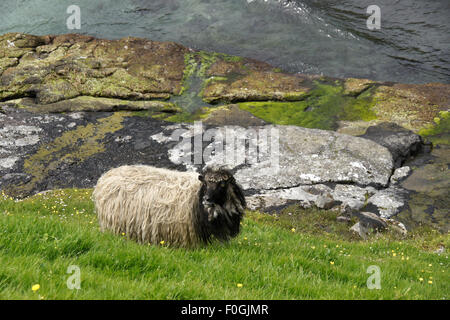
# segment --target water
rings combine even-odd
[[[262,60],[290,72],[312,73],[338,77],[360,77],[383,81],[393,81],[411,83],[439,82],[450,83],[450,0],[444,0],[237,0],[76,0],[1,0],[0,5],[0,34],[8,32],[23,32],[41,35],[46,34],[59,34],[76,32],[111,39],[133,36],[163,41],[175,41],[193,48],[244,56]],[[366,7],[376,3],[381,9],[381,30],[371,31],[366,28]],[[81,30],[68,30],[66,26],[67,7],[72,4],[80,5],[82,25]]]

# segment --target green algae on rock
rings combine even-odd
[[[287,102],[277,102],[273,101],[263,102],[247,102],[239,103],[240,108],[248,111],[267,122],[271,123],[287,125],[295,125],[310,128],[315,128],[331,130],[336,130],[338,127],[338,121],[342,120],[355,121],[360,120],[369,121],[377,118],[371,109],[374,104],[373,100],[369,94],[357,98],[344,96],[342,87],[338,85],[331,85],[315,82],[315,88],[309,92],[308,96],[303,101]]]
[[[32,97],[40,104],[47,104],[82,95],[90,96],[136,100],[161,99],[167,99],[173,94],[180,93],[184,67],[184,56],[188,49],[177,44],[169,42],[155,42],[148,40],[133,38],[127,38],[119,40],[104,40],[76,34],[55,36],[46,36],[40,37],[21,34],[8,34],[0,37],[0,58],[2,58],[2,87],[0,87],[0,99],[4,100],[14,98]],[[19,58],[18,63],[10,58]],[[9,67],[5,69],[6,65],[14,65]]]
[[[450,111],[440,111],[438,117],[434,117],[434,123],[427,126],[419,131],[419,134],[427,138],[434,144],[443,144],[450,145]]]
[[[440,111],[448,111],[450,107],[450,85],[435,83],[421,85],[409,84],[402,84],[382,85],[376,88],[374,94],[374,98],[376,102],[373,109],[378,119],[384,121],[394,122],[401,126],[416,132],[423,128],[428,126],[434,122],[434,118],[437,117]]]
[[[39,113],[53,113],[72,112],[89,111],[102,112],[126,110],[131,111],[150,110],[153,112],[161,112],[171,114],[181,112],[180,108],[176,107],[173,103],[169,103],[164,101],[150,100],[145,101],[141,100],[134,101],[130,100],[84,96],[76,96],[78,97],[47,104],[36,104],[33,99],[27,98],[17,99],[8,101],[9,104],[15,104],[18,108],[23,108],[29,111]]]

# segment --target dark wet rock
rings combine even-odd
[[[371,140],[388,148],[392,155],[395,163],[395,167],[399,167],[407,160],[418,154],[418,153],[422,151],[424,144],[422,138],[418,135],[394,123],[386,122],[367,128],[366,133],[360,137]]]
[[[27,196],[40,191],[59,188],[86,187],[93,187],[102,173],[116,166],[139,163],[172,168],[183,169],[169,161],[167,154],[167,147],[152,140],[150,136],[155,133],[161,131],[161,121],[150,118],[135,116],[131,113],[123,112],[110,113],[106,112],[56,115],[39,115],[18,109],[8,109],[2,124],[3,143],[0,147],[0,178],[1,188],[10,194],[19,197]],[[30,136],[25,134],[31,130],[36,137],[30,140]],[[19,140],[23,136],[27,136],[27,140]]]
[[[14,184],[12,185],[20,184],[24,184],[30,181],[32,176],[30,174],[20,173],[10,173],[3,175],[1,179],[0,180],[0,187],[3,185],[8,186],[6,185]]]
[[[400,187],[408,191],[409,197],[407,204],[398,215],[397,219],[411,228],[425,224],[445,232],[450,231],[450,199],[449,195],[450,185],[450,147],[446,145],[441,145],[440,148],[434,148],[430,155],[425,155],[421,156],[411,164],[413,169],[411,174],[404,180],[399,183]]]

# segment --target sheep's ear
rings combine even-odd
[[[201,182],[204,182],[204,176],[203,175],[199,175],[198,178]]]

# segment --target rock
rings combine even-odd
[[[249,112],[245,111],[241,109],[236,105],[227,105],[229,106],[219,107],[212,109],[209,115],[203,120],[204,124],[214,126],[218,126],[231,125],[244,127],[257,126],[266,124],[263,120],[258,118],[254,116]]]
[[[357,234],[362,238],[366,240],[369,232],[364,226],[362,226],[360,222],[357,222],[356,224],[352,226],[349,230],[355,233],[356,234]]]
[[[333,198],[333,197],[330,193],[326,193],[328,194],[318,196],[317,200],[316,198],[315,204],[318,208],[325,209],[331,209],[336,203],[336,202]]]
[[[282,199],[275,196],[265,195],[258,195],[246,197],[247,207],[250,210],[263,210],[266,212],[278,211],[283,208],[295,203],[295,201],[287,199]]]
[[[365,206],[367,201],[371,196],[377,192],[376,188],[370,187],[361,187],[353,185],[347,184],[337,184],[334,189],[332,194],[334,199],[342,203],[342,208],[352,211],[357,211],[361,209]]]
[[[330,209],[335,203],[335,201],[331,195],[332,189],[324,185],[315,185],[313,186],[304,186],[275,190],[260,190],[261,193],[249,196],[245,199],[251,204],[249,208],[266,211],[271,211],[275,207],[284,207],[290,204],[296,203],[305,208],[309,208],[313,206],[323,209]]]
[[[379,121],[375,120],[367,121],[360,120],[352,121],[339,120],[341,121],[338,121],[338,127],[336,130],[336,132],[355,136],[359,136],[364,135],[368,127],[376,125]]]
[[[224,152],[227,151],[227,142],[223,146],[220,139],[220,147],[219,152],[204,160],[205,165],[226,165],[231,169],[236,169],[235,175],[245,189],[266,190],[280,188],[290,188],[300,185],[306,185],[332,182],[337,183],[341,182],[362,185],[387,186],[393,167],[392,157],[387,149],[375,143],[359,138],[328,131],[302,128],[293,126],[272,126],[268,125],[246,128],[230,126],[215,128],[209,128],[213,131],[208,131],[208,136],[216,136],[227,137],[228,141],[247,141],[253,145],[257,144],[255,132],[260,135],[267,134],[266,142],[273,142],[279,146],[272,154],[269,148],[264,152],[260,152],[257,159],[251,155],[242,154],[242,144],[238,143],[230,144],[233,153],[243,157],[241,159],[224,157]],[[172,161],[177,164],[188,164],[192,162],[193,149],[188,144],[188,150],[184,144],[179,144],[169,151],[173,156]],[[195,128],[192,126],[185,129],[184,138],[189,141],[194,135]],[[161,141],[167,140],[172,133],[154,135]],[[217,146],[212,142],[209,147],[214,151]],[[200,133],[208,129],[201,127],[196,130]]]
[[[360,225],[364,227],[366,229],[372,229],[381,231],[387,228],[387,224],[384,219],[373,213],[369,212],[356,212],[353,214],[359,218]]]
[[[235,73],[227,73],[215,78],[208,82],[203,92],[203,97],[206,102],[213,103],[220,101],[230,102],[271,100],[276,101],[290,101],[301,100],[310,91],[310,86],[304,78],[293,75],[288,75],[281,73],[266,70],[264,71],[256,71],[246,72],[236,79]],[[209,72],[212,76],[216,75],[213,70]],[[239,67],[239,71],[243,71],[242,67]]]
[[[344,85],[344,94],[349,95],[355,96],[360,94],[364,91],[371,87],[375,82],[367,79],[361,79],[349,78],[345,80]]]
[[[19,157],[15,157],[14,156],[10,157],[0,158],[0,169],[9,169],[13,168],[16,163],[19,159]]]
[[[407,232],[406,227],[401,223],[392,219],[386,219],[378,216],[370,212],[355,212],[354,215],[358,217],[360,221],[351,227],[350,230],[360,235],[363,239],[367,239],[368,235],[374,232],[379,232],[388,229],[392,230],[402,236],[406,236]]]
[[[351,218],[346,216],[339,216],[336,218],[338,222],[345,223],[349,223],[351,222]]]
[[[412,228],[422,225],[429,225],[445,233],[450,231],[450,214],[449,216],[450,200],[449,194],[450,186],[450,145],[442,145],[438,148],[433,148],[431,154],[423,154],[408,164],[414,169],[408,177],[397,184],[401,188],[407,191],[409,194],[407,206],[403,207],[395,218],[405,223],[408,227]]]
[[[178,167],[168,159],[168,147],[150,139],[151,135],[161,131],[163,127],[163,122],[147,117],[136,116],[131,113],[120,113],[102,112],[54,115],[42,114],[36,114],[22,109],[8,108],[3,108],[4,116],[0,120],[0,134],[2,138],[0,144],[0,189],[16,197],[25,197],[40,191],[58,188],[92,188],[101,174],[111,168],[132,163],[137,163],[161,166],[174,169],[183,169],[183,167]]]
[[[386,147],[392,154],[396,167],[400,167],[405,161],[418,154],[423,149],[423,142],[421,137],[411,131],[401,127],[394,123],[389,123],[385,122],[374,126],[369,127],[364,135],[359,136],[368,139]]]
[[[265,126],[252,128],[257,131],[265,130],[271,133],[270,140],[279,138],[278,149],[273,155],[269,152],[261,157],[258,162],[236,170],[235,176],[246,189],[263,189],[286,188],[294,187],[298,185],[317,184],[329,182],[342,182],[363,185],[387,186],[393,167],[392,157],[388,150],[375,143],[359,138],[323,130],[309,129],[292,126]],[[230,135],[242,140],[247,131],[242,128],[232,127],[220,128],[222,136]],[[206,164],[223,164],[223,157],[219,154],[212,157]],[[236,168],[242,164],[225,159],[225,163],[231,168]],[[240,152],[236,149],[236,153]]]
[[[395,215],[401,211],[406,204],[408,199],[408,192],[401,187],[393,186],[387,187],[389,188],[379,190],[371,197],[368,200],[368,205],[374,208],[379,215],[384,218],[389,218]]]
[[[390,182],[392,185],[397,184],[402,180],[403,180],[411,173],[411,169],[409,166],[405,166],[396,169],[390,179]]]
[[[82,35],[36,36],[15,33],[5,35],[0,37],[0,58],[15,56],[21,57],[17,64],[4,70],[1,76],[2,84],[0,91],[0,99],[6,100],[15,97],[27,97],[33,93],[36,105],[46,105],[82,96],[129,99],[129,100],[166,99],[172,94],[176,94],[181,91],[184,66],[184,55],[188,53],[188,49],[177,44],[169,42],[156,42],[148,40],[133,38],[127,38],[119,40],[104,40]],[[28,43],[25,47],[7,47],[7,41]]]
[[[377,87],[373,95],[373,97],[376,102],[372,109],[379,120],[393,123],[417,133],[422,129],[433,123],[433,119],[438,115],[439,111],[447,111],[450,107],[450,95],[448,85],[437,83],[428,83],[423,85],[415,84],[385,84]]]
[[[404,237],[407,235],[407,229],[404,224],[400,222],[393,219],[388,219],[384,221],[386,221],[388,225],[388,228],[394,231]]]
[[[441,245],[437,250],[433,251],[433,253],[435,253],[439,255],[445,253],[445,247]]]
[[[153,112],[162,112],[171,114],[181,112],[180,108],[171,103],[160,101],[147,100],[141,101],[135,101],[107,98],[84,96],[79,96],[74,98],[66,99],[62,101],[46,104],[37,104],[35,100],[30,98],[26,98],[11,100],[8,103],[14,103],[30,111],[36,112],[47,113],[77,112],[84,111],[94,111],[99,112],[103,111],[107,112],[124,110],[133,111],[149,110]]]
[[[12,184],[21,184],[26,183],[30,181],[32,176],[30,174],[20,173],[10,173],[3,175],[3,176],[0,180],[0,185],[1,187],[3,183],[5,185]]]

